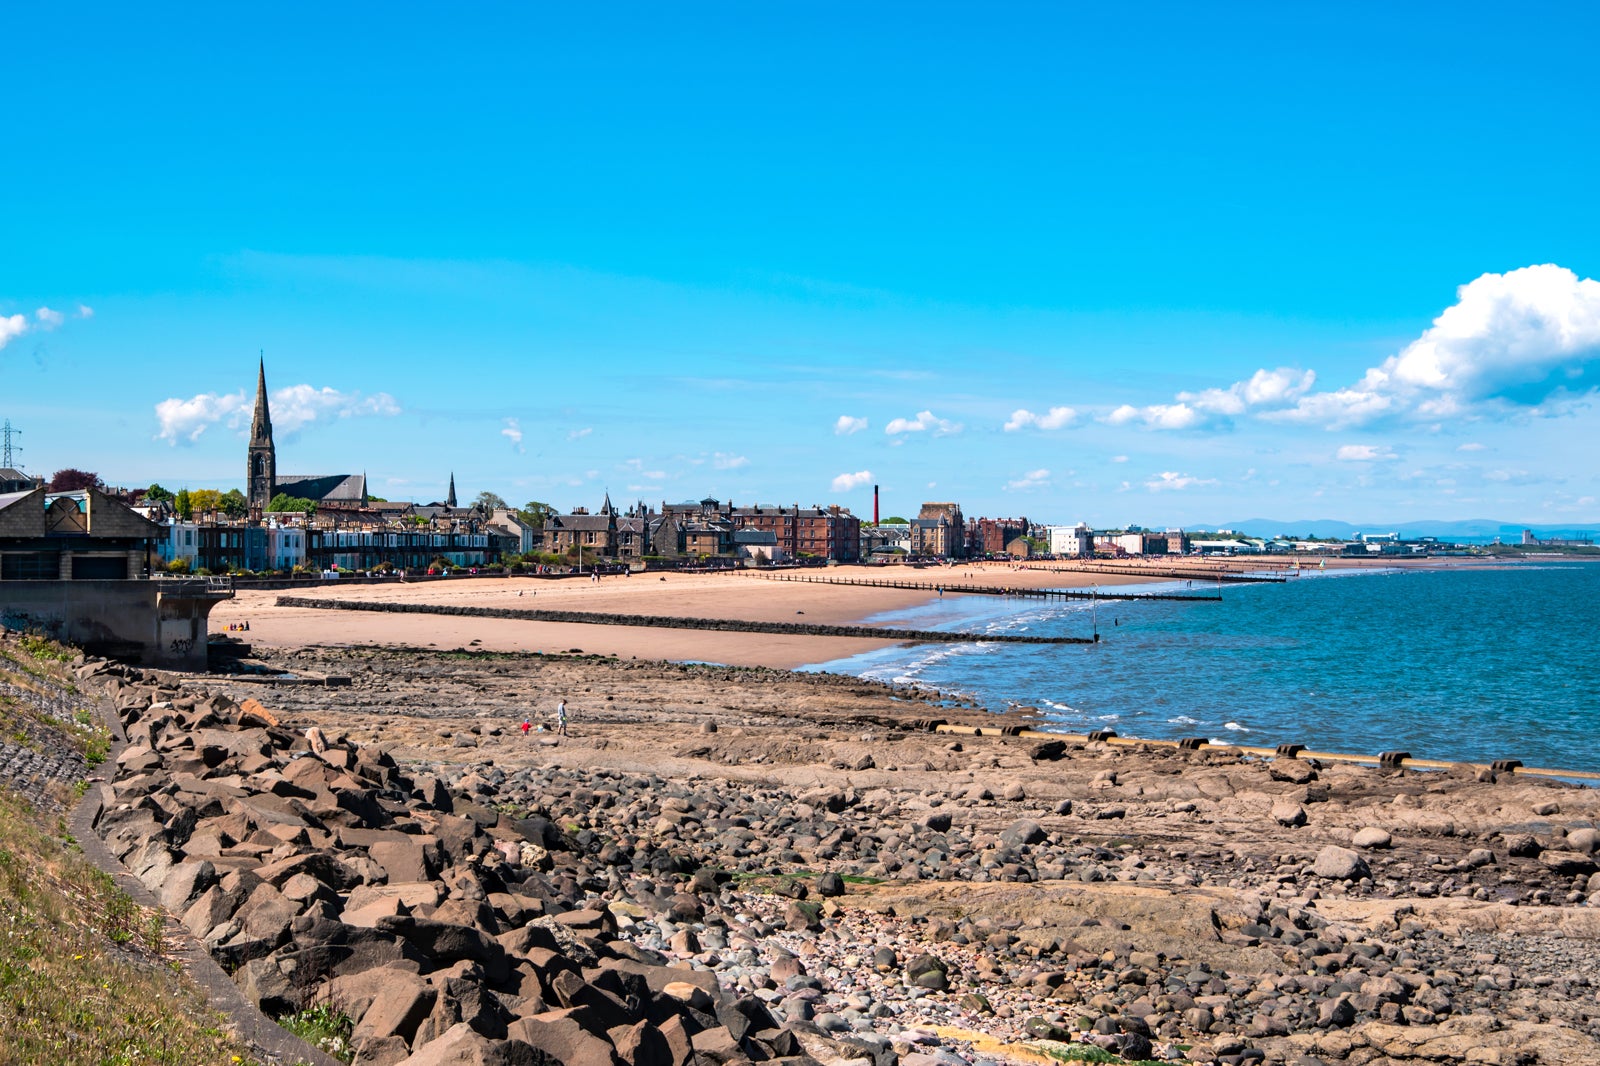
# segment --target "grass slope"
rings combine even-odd
[[[165,956],[164,917],[159,910],[142,908],[83,857],[69,837],[64,819],[42,813],[17,795],[0,786],[0,1066],[48,1063],[57,1066],[140,1064],[238,1065],[256,1061],[248,1047],[226,1034],[224,1018],[212,1010],[178,963]],[[28,690],[71,688],[70,651],[40,639],[10,640],[0,656],[0,678]],[[66,725],[32,712],[25,701],[12,698],[2,710],[10,736],[37,738],[41,729],[53,729],[92,761],[104,754],[105,734],[99,724],[82,721]]]

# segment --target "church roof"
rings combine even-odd
[[[330,475],[287,475],[276,478],[276,491],[292,497],[309,499],[315,501],[363,501],[366,494],[365,476],[358,474],[334,474]]]

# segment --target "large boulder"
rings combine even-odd
[[[1046,839],[1046,834],[1038,822],[1031,819],[1023,818],[1013,823],[1000,833],[1000,840],[1007,846],[1013,848],[1039,843]]]
[[[1333,880],[1351,881],[1371,877],[1370,867],[1358,852],[1335,845],[1328,845],[1319,852],[1314,863],[1313,872],[1318,876]]]

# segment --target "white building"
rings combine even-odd
[[[1059,556],[1093,556],[1093,533],[1085,523],[1081,522],[1073,526],[1055,525],[1047,527],[1049,549],[1051,554]]]
[[[195,566],[198,550],[197,524],[191,521],[183,521],[172,517],[164,523],[168,534],[157,542],[157,553],[165,565],[181,559],[186,562],[192,570]]]
[[[271,525],[266,528],[268,567],[275,570],[291,570],[304,564],[306,557],[306,533],[303,527]]]
[[[1261,554],[1264,550],[1263,542],[1232,538],[1224,539],[1199,539],[1190,541],[1190,550],[1203,555],[1222,554]]]
[[[1125,555],[1145,555],[1146,543],[1146,534],[1139,532],[1137,533],[1123,533],[1114,537],[1113,542]]]

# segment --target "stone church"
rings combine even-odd
[[[266,511],[271,500],[280,493],[290,497],[308,499],[318,504],[319,509],[353,510],[362,508],[367,502],[366,474],[296,475],[278,475],[276,468],[276,458],[265,379],[263,358],[258,367],[258,387],[248,448],[247,498],[251,514],[257,517]]]

